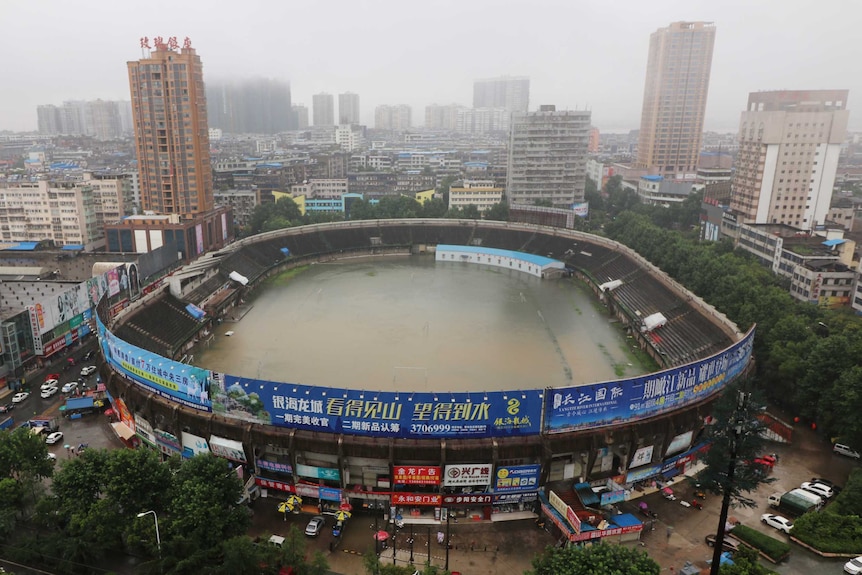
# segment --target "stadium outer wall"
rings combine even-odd
[[[247,422],[197,410],[166,400],[107,365],[107,390],[133,417],[141,441],[171,456],[182,451],[184,436],[210,439],[212,452],[235,460],[256,476],[257,484],[272,492],[298,493],[326,505],[337,497],[361,506],[413,507],[413,499],[405,499],[403,493],[417,494],[415,506],[425,511],[437,507],[470,508],[486,519],[517,518],[536,509],[535,489],[559,480],[628,487],[639,481],[681,473],[696,460],[702,427],[719,390],[691,403],[649,417],[564,432],[552,432],[544,426],[541,433],[509,437],[410,439],[330,433]],[[697,317],[696,325],[727,348],[744,337],[732,322],[625,246],[600,237],[564,229],[501,222],[433,220],[382,220],[309,226],[279,230],[242,240],[211,256],[213,266],[235,254],[266,242],[290,245],[291,256],[261,271],[244,289],[253,289],[269,276],[296,265],[360,255],[431,252],[436,244],[478,245],[536,253],[565,260],[622,322],[641,346],[663,367],[684,368],[659,350],[656,341],[638,329],[639,316],[632,314],[632,304],[597,287],[608,279],[588,261],[598,252],[609,254],[609,262],[634,264],[634,275],[645,279],[657,295],[683,304]],[[443,478],[418,484],[399,479],[399,471],[432,468],[438,475],[452,467],[463,471],[471,467],[493,476],[486,484],[483,479],[444,487]],[[525,470],[538,466],[530,493],[501,487],[498,493],[500,471]],[[136,302],[117,318],[108,318],[105,306],[98,310],[100,320],[111,329],[148,306],[151,300]],[[453,498],[462,488],[487,494],[472,502]],[[241,442],[241,452],[217,449],[213,442]],[[703,357],[691,349],[691,365]]]

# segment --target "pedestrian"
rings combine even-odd
[[[668,526],[666,530],[666,533],[668,541],[671,537],[673,530],[672,526]]]

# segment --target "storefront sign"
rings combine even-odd
[[[437,466],[394,466],[393,482],[397,485],[439,485],[441,480],[441,467]]]
[[[256,460],[256,464],[259,469],[263,469],[276,472],[281,473],[292,475],[293,473],[293,469],[291,465],[286,463],[282,463],[276,462],[260,459]]]
[[[467,486],[490,485],[492,474],[492,464],[460,464],[458,465],[447,465],[445,468],[443,486]]]
[[[495,478],[494,485],[494,493],[534,490],[537,489],[541,465],[520,465],[518,466],[510,466],[498,467]]]
[[[150,423],[144,418],[136,413],[134,416],[136,434],[144,441],[152,446],[156,447],[156,440],[153,433],[153,429]]]
[[[611,529],[594,530],[582,532],[570,535],[569,540],[572,542],[584,541],[633,533],[641,531],[644,528],[642,524],[628,526],[611,528]]]
[[[448,494],[443,496],[442,505],[447,506],[459,506],[482,505],[490,505],[493,500],[493,496],[490,494]]]
[[[246,462],[245,452],[242,443],[224,438],[215,435],[211,435],[209,444],[212,452],[217,456],[242,463]]]
[[[292,493],[294,492],[294,488],[291,484],[284,482],[276,480],[267,479],[259,476],[255,477],[255,483],[259,486],[265,488],[269,488]]]
[[[662,464],[652,465],[633,471],[630,471],[626,476],[626,482],[631,483],[661,474]]]
[[[567,520],[572,529],[576,532],[580,531],[581,523],[579,518],[575,514],[568,504],[567,504],[553,491],[549,491],[549,504],[555,509],[559,515]]]
[[[574,511],[571,507],[567,507],[566,519],[573,528],[576,533],[581,532],[581,523],[580,518],[578,518]]]
[[[182,453],[182,447],[178,438],[170,433],[160,429],[154,429],[153,431],[156,441],[156,443],[160,450],[167,455],[178,455]]]
[[[496,504],[511,504],[523,502],[534,502],[538,496],[537,492],[533,491],[533,492],[508,493],[500,494],[495,494],[492,501]]]
[[[441,505],[442,497],[440,494],[405,493],[393,493],[391,496],[391,504],[399,506],[433,506],[438,507]]]
[[[635,468],[650,463],[652,460],[654,449],[654,445],[643,447],[636,450],[632,458],[629,468]]]
[[[33,336],[34,355],[43,355],[43,345],[38,317],[36,307],[37,306],[31,305],[28,308],[28,313],[30,321],[31,330],[32,338]]]
[[[319,499],[323,500],[340,502],[342,499],[342,491],[339,489],[325,487],[321,486],[318,491],[319,491]]]
[[[296,469],[296,475],[304,477],[308,477],[326,480],[336,481],[340,481],[340,474],[338,469],[332,468],[323,468],[300,464],[297,464]]]
[[[202,437],[183,431],[182,434],[182,444],[183,448],[182,452],[182,456],[187,459],[199,454],[205,454],[210,453],[210,450],[207,441]]]
[[[625,501],[626,491],[624,490],[620,490],[616,491],[610,492],[605,492],[601,494],[600,499],[600,506],[610,505],[621,502]]]
[[[543,514],[551,520],[568,539],[572,534],[571,527],[566,522],[565,520],[561,519],[557,513],[549,506],[542,502],[541,507]]]
[[[553,389],[547,394],[546,417],[546,428],[549,433],[559,433],[580,429],[601,427],[639,420],[687,405],[714,395],[735,379],[749,363],[751,357],[754,334],[753,328],[738,342],[726,350],[698,362],[638,377],[611,382],[589,384]]]

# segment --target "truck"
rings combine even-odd
[[[818,510],[822,505],[823,501],[819,496],[806,492],[801,489],[795,489],[788,492],[780,493],[775,493],[769,496],[768,501],[769,505],[790,516],[798,516],[808,512]]]

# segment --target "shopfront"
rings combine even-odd
[[[498,466],[492,484],[493,499],[492,520],[497,521],[514,520],[535,517],[535,505],[541,468],[537,463],[527,465],[504,465]]]

